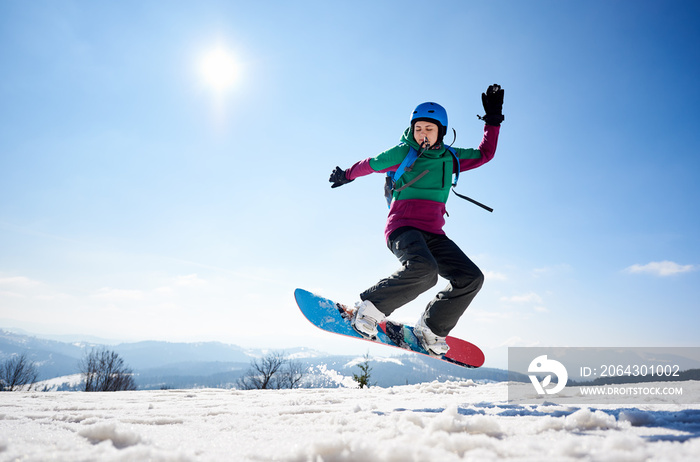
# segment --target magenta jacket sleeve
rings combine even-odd
[[[496,149],[500,128],[497,126],[485,125],[484,130],[484,135],[480,144],[478,150],[457,148],[460,153],[460,171],[464,171],[476,168],[488,162],[494,157]],[[371,158],[364,159],[356,163],[346,171],[346,177],[351,180],[377,172],[383,172],[394,170],[401,163],[402,157],[406,155],[407,147],[403,151],[393,148],[374,158],[376,164],[381,156],[382,157],[385,168],[381,170],[375,170],[370,164]]]
[[[495,154],[500,130],[500,126],[484,125],[484,135],[478,149],[481,155],[475,158],[460,158],[460,171],[464,171],[476,168],[492,160]]]
[[[361,176],[365,176],[375,172],[369,164],[370,158],[367,158],[356,163],[345,172],[346,176],[349,180],[353,180]]]

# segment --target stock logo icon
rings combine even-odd
[[[558,361],[547,358],[547,354],[535,358],[530,364],[528,370],[530,379],[538,394],[540,395],[551,394],[555,394],[563,390],[568,380],[568,374],[566,369],[563,364]],[[553,375],[557,377],[557,384],[548,388],[552,381]],[[540,382],[537,375],[545,375],[544,379]]]

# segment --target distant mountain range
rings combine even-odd
[[[110,344],[95,342],[69,342],[36,337],[28,334],[0,330],[0,363],[14,354],[26,353],[38,368],[39,377],[50,390],[66,390],[75,389],[80,359],[92,348],[105,348],[117,352],[134,372],[139,389],[214,387],[232,388],[237,380],[247,372],[253,360],[264,356],[265,352],[217,342],[181,343],[150,341],[131,343]],[[400,356],[370,358],[371,383],[384,387],[447,380],[504,381],[509,379],[507,370],[489,368],[467,369],[423,356],[411,353]],[[361,357],[332,355],[305,348],[284,349],[287,356],[302,365],[305,372],[302,387],[336,387],[353,384],[352,375],[361,371],[357,365],[365,360]]]

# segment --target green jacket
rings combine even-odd
[[[448,197],[456,162],[451,153],[442,145],[437,149],[430,149],[426,151],[414,162],[413,166],[402,175],[396,183],[393,195],[394,200],[422,199],[445,203]],[[400,144],[385,151],[373,158],[369,158],[369,165],[376,172],[384,172],[394,170],[403,160],[408,153],[411,145],[416,150],[421,149],[414,139],[412,131],[409,127],[402,135]],[[460,166],[462,159],[481,159],[483,154],[477,149],[454,148],[460,159]],[[406,189],[399,191],[403,185],[410,182],[423,173],[423,176]]]
[[[415,161],[410,171],[406,170],[396,183],[385,229],[387,241],[394,230],[404,227],[412,227],[435,234],[444,234],[443,227],[445,222],[446,204],[452,182],[452,175],[456,168],[456,163],[451,153],[442,147],[426,151]],[[396,171],[409,151],[411,146],[418,150],[419,146],[415,141],[410,127],[403,133],[400,144],[381,153],[375,157],[361,160],[345,171],[346,178],[350,180],[377,172]],[[495,154],[500,127],[485,125],[483,138],[478,149],[454,148],[459,158],[459,171],[463,172],[480,166],[491,160]],[[415,179],[420,175],[424,175],[405,189],[401,190],[403,186]]]

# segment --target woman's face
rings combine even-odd
[[[415,141],[420,145],[424,144],[427,138],[427,142],[430,147],[436,144],[438,139],[439,133],[439,127],[434,123],[426,121],[419,121],[414,124],[413,132]]]

